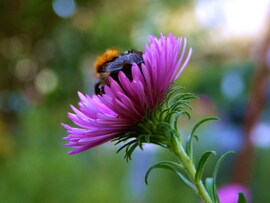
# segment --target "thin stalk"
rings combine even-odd
[[[173,151],[178,158],[181,162],[186,171],[190,177],[196,188],[199,196],[200,196],[205,203],[213,203],[203,184],[201,180],[199,181],[195,181],[195,178],[196,170],[192,160],[190,158],[186,153],[182,146],[178,141],[177,144],[173,146]]]

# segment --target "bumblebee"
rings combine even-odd
[[[97,74],[98,80],[98,81],[95,86],[95,94],[97,94],[101,95],[105,93],[104,90],[105,85],[109,85],[108,76],[112,77],[113,79],[119,83],[118,74],[120,70],[124,72],[128,78],[132,81],[132,77],[131,68],[133,63],[135,63],[140,67],[141,63],[143,63],[143,61],[142,52],[131,50],[125,52],[121,54],[119,54],[119,50],[117,49],[108,49],[103,55],[98,58],[95,64],[95,70]]]

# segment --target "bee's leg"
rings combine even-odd
[[[100,82],[99,82],[95,84],[95,94],[96,94],[99,95],[97,94],[101,95],[105,93],[104,90],[104,84],[103,84]]]

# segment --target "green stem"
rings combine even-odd
[[[196,181],[195,178],[196,170],[192,160],[186,153],[181,144],[177,141],[177,144],[173,147],[173,151],[181,162],[185,169],[188,174],[189,175],[197,190],[198,194],[202,199],[205,203],[213,203],[203,184],[201,180],[200,181]]]

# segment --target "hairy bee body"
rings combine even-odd
[[[95,69],[97,73],[98,79],[98,83],[96,83],[95,88],[95,93],[100,95],[104,94],[104,86],[109,84],[108,78],[111,77],[119,83],[118,74],[120,70],[124,72],[128,78],[132,81],[132,77],[131,68],[133,63],[135,63],[140,66],[140,64],[144,62],[143,61],[142,52],[131,50],[125,52],[121,54],[118,53],[120,52],[116,49],[108,49],[103,55],[99,57],[95,65]]]

